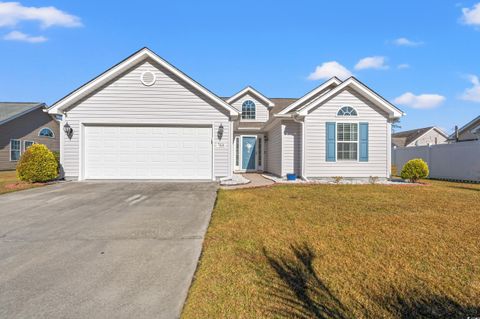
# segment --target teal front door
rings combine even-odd
[[[256,137],[243,137],[242,140],[242,169],[247,170],[255,170],[256,168],[255,162],[256,144]]]

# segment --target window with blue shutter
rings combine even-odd
[[[326,161],[329,162],[334,162],[336,159],[335,155],[336,151],[336,141],[335,126],[335,122],[327,122],[326,125]]]
[[[359,126],[359,155],[359,161],[366,162],[368,161],[368,133],[369,135],[368,128],[368,123],[360,123]]]

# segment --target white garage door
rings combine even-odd
[[[152,127],[116,126],[85,126],[85,179],[212,179],[212,150],[211,139],[212,129],[207,127],[160,126]]]

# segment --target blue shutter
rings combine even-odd
[[[359,161],[366,162],[368,162],[368,123],[359,123]]]
[[[336,159],[336,141],[335,126],[336,126],[335,122],[326,122],[326,161],[329,162],[334,162]]]

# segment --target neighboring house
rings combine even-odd
[[[465,141],[478,140],[480,139],[480,116],[477,116],[477,117],[459,129],[458,130],[458,141],[456,137],[456,132],[449,136],[449,142]]]
[[[14,170],[21,155],[28,147],[34,143],[45,144],[51,151],[59,151],[59,125],[54,116],[47,114],[45,103],[0,102],[0,170]]]
[[[389,177],[391,156],[391,123],[404,113],[353,77],[342,82],[334,77],[299,99],[269,98],[255,89],[248,87],[229,98],[220,98],[148,49],[143,48],[60,100],[49,109],[49,113],[64,115],[61,124],[61,162],[67,179],[217,179],[230,176],[235,172],[265,171],[281,176],[294,172],[304,178],[329,178],[339,175],[348,178]]]
[[[434,126],[422,128],[399,132],[392,134],[392,142],[393,146],[400,147],[408,147],[429,145],[442,144],[447,142],[448,135],[438,128]]]

